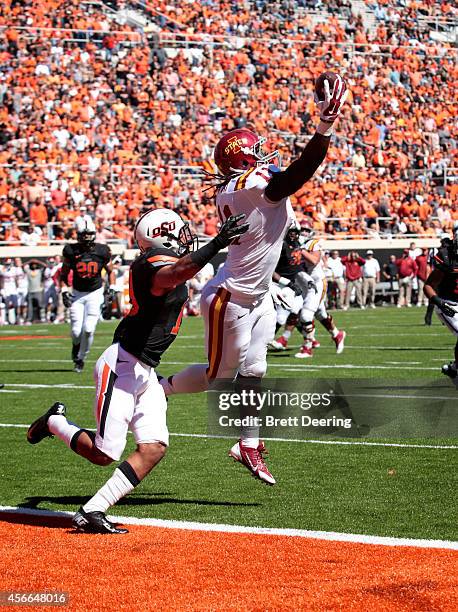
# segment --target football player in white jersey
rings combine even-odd
[[[16,269],[13,265],[13,262],[11,258],[7,258],[4,263],[4,265],[0,267],[0,277],[1,289],[5,304],[5,310],[6,322],[19,324],[18,311],[18,292],[17,273]],[[10,317],[11,311],[14,313],[14,318]]]
[[[232,130],[221,137],[215,148],[214,159],[217,169],[216,204],[219,217],[223,221],[234,215],[244,214],[249,227],[248,231],[229,245],[226,262],[202,292],[201,308],[205,323],[208,364],[191,366],[161,382],[166,395],[204,391],[214,379],[236,379],[239,385],[255,386],[266,373],[267,365],[266,359],[267,345],[274,338],[276,315],[270,291],[273,273],[278,262],[285,234],[295,219],[289,197],[301,188],[314,174],[326,156],[335,122],[347,95],[345,82],[340,76],[331,85],[326,81],[324,100],[316,102],[320,110],[320,124],[300,156],[283,171],[272,163],[278,156],[278,151],[266,156],[261,150],[265,140],[246,128]],[[230,450],[230,456],[244,465],[255,477],[268,484],[276,484],[265,463],[262,454],[264,446],[259,440],[259,427],[243,427],[240,439]]]
[[[314,317],[318,320],[330,334],[336,346],[336,351],[339,355],[343,351],[346,332],[338,330],[334,323],[332,316],[327,313],[325,302],[327,286],[327,282],[322,260],[323,254],[323,245],[321,240],[314,238],[313,232],[306,230],[305,241],[302,247],[303,258],[306,271],[313,279],[316,289],[310,289],[306,294],[299,318],[304,341],[303,345],[300,350],[294,357],[299,358],[310,358],[313,354],[312,349],[321,346],[315,339]]]
[[[27,313],[27,303],[28,285],[28,281],[24,266],[23,266],[21,257],[16,257],[14,261],[17,281],[18,289],[18,305],[19,323],[23,323],[25,321]]]

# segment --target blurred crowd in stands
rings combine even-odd
[[[433,250],[417,247],[413,241],[399,256],[392,254],[385,263],[380,263],[375,253],[369,249],[363,254],[353,250],[342,256],[337,250],[324,251],[323,262],[327,283],[327,307],[346,310],[352,306],[362,309],[391,304],[401,307],[421,306],[428,304],[423,292],[424,283],[431,269],[430,257]],[[39,322],[62,322],[66,319],[60,289],[60,279],[61,259],[57,256],[43,261],[36,259],[24,261],[20,257],[4,259],[0,266],[0,325]],[[119,317],[129,305],[128,298],[128,279],[127,266],[122,266],[122,259],[117,255],[113,260],[116,282],[115,305],[113,316]],[[195,315],[200,313],[198,300],[195,295],[189,304],[187,314]],[[110,318],[111,306],[108,315],[104,312],[104,318]]]
[[[156,1],[99,3],[51,0],[4,0],[0,17],[0,241],[9,245],[42,245],[74,238],[74,219],[87,214],[96,221],[98,242],[119,241],[132,247],[132,227],[139,215],[150,207],[169,206],[188,219],[198,234],[212,236],[218,227],[212,196],[202,190],[201,167],[210,161],[213,148],[223,130],[246,125],[269,139],[268,147],[280,149],[284,166],[298,155],[314,130],[318,119],[313,99],[313,80],[327,68],[345,74],[351,95],[336,130],[333,144],[321,172],[292,199],[298,218],[322,235],[339,237],[438,236],[458,219],[457,142],[457,52],[449,43],[433,41],[418,15],[458,17],[455,5],[421,0],[365,1],[374,22],[371,26],[350,11],[350,2],[288,1],[272,4],[263,0],[232,2],[215,1],[168,3]],[[119,11],[126,8],[139,11],[148,24],[143,30],[120,22]]]

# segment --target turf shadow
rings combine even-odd
[[[256,507],[261,505],[258,503],[216,501],[197,499],[184,499],[176,498],[165,492],[140,495],[128,496],[119,501],[115,507],[126,506],[151,506],[163,504],[178,504],[208,506],[239,507]],[[28,508],[37,509],[41,503],[48,503],[60,505],[70,505],[76,508],[86,503],[91,496],[33,496],[25,499],[22,503],[18,504],[18,508]]]

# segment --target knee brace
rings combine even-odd
[[[286,325],[289,326],[295,326],[298,324],[299,318],[298,314],[290,313],[286,321]]]

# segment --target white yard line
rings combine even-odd
[[[418,444],[396,443],[373,442],[367,441],[339,440],[325,440],[303,439],[292,439],[265,437],[264,440],[268,441],[313,444],[352,446],[373,446],[403,448],[414,448],[444,450],[458,450],[458,445],[432,445]],[[174,432],[170,432],[169,435],[175,437],[193,438],[202,439],[214,439],[233,440],[233,436],[218,435],[212,434],[182,433]],[[25,429],[30,426],[26,424],[6,423],[0,423],[0,428],[16,428]],[[97,431],[92,428],[85,428],[91,431]]]
[[[249,526],[205,523],[147,518],[141,518],[109,515],[109,518],[117,523],[160,528],[223,533],[264,535],[303,538],[374,545],[412,547],[458,550],[458,542],[443,540],[436,540],[390,537],[359,534],[280,528],[250,527]],[[0,506],[0,513],[29,516],[37,516],[53,518],[71,518],[74,513],[70,512]]]
[[[376,365],[374,364],[361,365],[351,364],[331,364],[327,365],[311,364],[305,364],[277,363],[269,361],[268,368],[275,368],[285,369],[293,371],[301,371],[305,370],[309,371],[311,367],[314,369],[355,369],[366,370],[367,368],[381,370],[394,370],[391,366]],[[57,359],[53,360],[49,359],[13,359],[0,359],[0,363],[73,363],[68,359]],[[168,360],[162,365],[181,365],[186,366],[193,363],[193,361],[172,361]],[[415,368],[416,371],[438,371],[437,367],[420,366]],[[411,370],[411,365],[397,366],[396,369]],[[95,359],[90,359],[85,363],[95,363]]]

